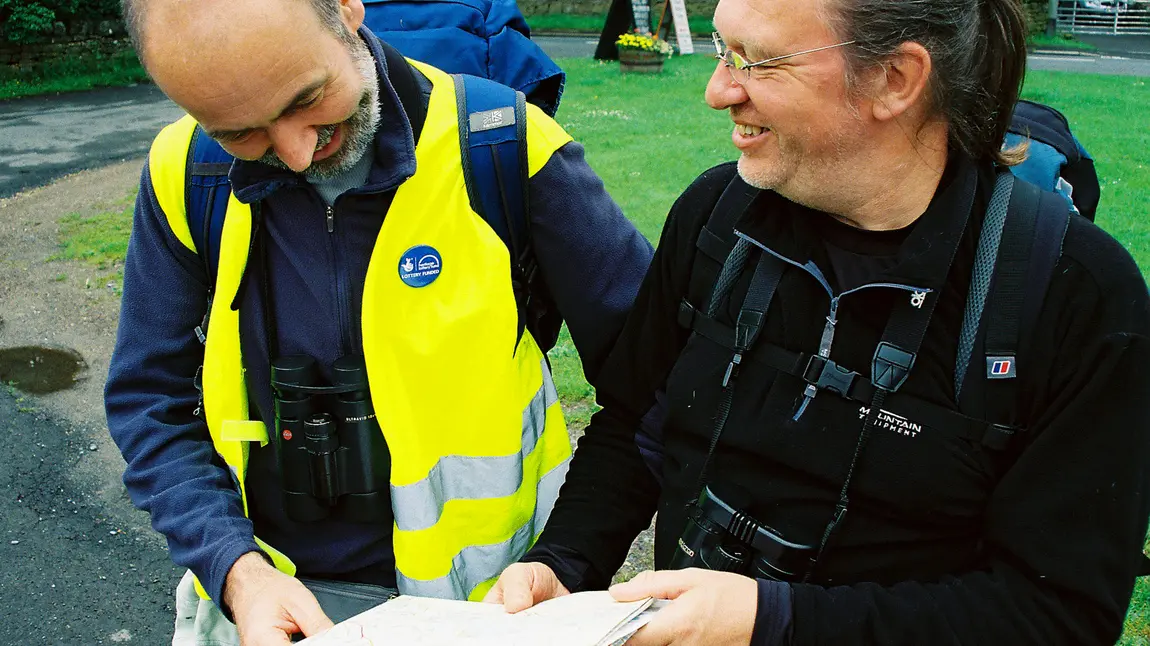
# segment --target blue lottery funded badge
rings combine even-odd
[[[425,287],[435,281],[442,271],[442,259],[440,253],[432,247],[425,245],[419,245],[409,249],[401,256],[398,266],[399,275],[402,281],[409,286],[417,288]]]

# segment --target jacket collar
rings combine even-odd
[[[952,155],[935,194],[923,215],[913,224],[913,228],[899,248],[896,263],[873,281],[940,289],[945,281],[945,270],[940,274],[938,251],[951,249],[960,242],[967,229],[976,229],[982,219],[981,210],[985,209],[994,181],[993,168],[981,168],[969,157],[957,153]],[[820,215],[817,211],[794,203],[771,191],[764,191],[736,221],[735,229],[759,244],[801,265],[823,257],[823,242],[813,219]]]
[[[364,192],[381,192],[394,189],[413,175],[416,169],[415,144],[411,122],[393,82],[393,75],[408,73],[407,69],[389,69],[388,60],[403,61],[401,56],[385,56],[385,46],[367,27],[360,27],[358,34],[366,44],[375,62],[379,86],[380,124],[375,135],[373,163]],[[299,185],[306,181],[299,174],[257,162],[235,159],[229,174],[234,195],[240,202],[249,203],[264,199],[282,187]]]

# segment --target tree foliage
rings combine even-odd
[[[1049,2],[1046,0],[1024,0],[1024,4],[1028,19],[1030,34],[1038,34],[1043,32],[1046,28],[1049,9]]]
[[[0,0],[0,41],[19,43],[29,43],[44,39],[52,34],[56,22],[61,22],[66,24],[77,21],[96,21],[120,18],[119,0]]]

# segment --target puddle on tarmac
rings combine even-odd
[[[40,394],[53,392],[71,387],[81,378],[88,365],[79,353],[69,348],[30,346],[0,349],[0,384],[9,384],[27,393]]]

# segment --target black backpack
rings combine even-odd
[[[1029,155],[1025,161],[1012,169],[1015,175],[1041,188],[1058,193],[1071,202],[1079,214],[1094,222],[1100,198],[1100,186],[1093,159],[1071,131],[1067,118],[1059,111],[1049,106],[1021,99],[1017,104],[1004,142],[1008,147],[1027,142]]]

